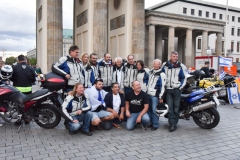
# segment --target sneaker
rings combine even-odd
[[[77,132],[75,131],[70,131],[69,129],[69,134],[72,135],[77,134]]]
[[[141,124],[142,129],[143,131],[147,131],[147,125],[143,125]]]
[[[101,124],[100,123],[97,127],[96,125],[96,129],[99,130],[103,130],[103,128]]]
[[[81,133],[88,136],[92,136],[93,134],[90,132],[88,132],[81,130]]]
[[[158,129],[158,127],[152,127],[151,130],[154,131]]]
[[[3,125],[0,121],[0,127],[4,126]]]
[[[152,128],[153,126],[151,122],[149,125],[147,125],[148,128]]]
[[[172,125],[169,127],[169,131],[172,132],[176,130],[177,128],[177,126]]]

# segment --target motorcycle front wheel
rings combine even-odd
[[[193,117],[194,122],[201,128],[206,129],[211,129],[217,126],[220,120],[220,116],[218,111],[213,107],[211,108],[197,112],[193,113],[195,114],[198,115]]]
[[[39,114],[38,116],[38,120],[35,120],[35,121],[39,126],[43,128],[50,129],[55,127],[60,123],[61,117],[60,113],[58,111],[53,105],[49,104],[40,104],[42,105],[37,108]]]

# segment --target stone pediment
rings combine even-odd
[[[182,15],[170,13],[163,12],[157,11],[147,11],[145,15],[146,25],[151,25],[168,26],[172,26],[177,27],[194,29],[199,30],[204,30],[212,32],[218,32],[223,33],[225,22],[216,20],[212,20],[208,19]]]

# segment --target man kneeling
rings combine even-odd
[[[147,112],[149,107],[149,99],[147,94],[141,90],[141,87],[140,82],[136,81],[133,81],[132,84],[133,91],[131,91],[127,94],[125,98],[126,104],[125,109],[126,107],[126,116],[128,117],[126,125],[127,130],[131,130],[134,129],[135,125],[141,123],[142,128],[145,132],[147,130],[147,126],[150,122],[150,118]]]
[[[112,83],[111,87],[112,91],[107,93],[107,94],[104,99],[107,108],[106,109],[106,110],[112,113],[114,117],[114,119],[112,121],[113,126],[120,129],[121,128],[120,125],[121,122],[124,118],[124,114],[125,104],[124,95],[120,93],[119,92],[120,88],[118,83],[116,82],[117,83]]]
[[[74,87],[73,91],[69,93],[69,94],[65,99],[63,104],[62,105],[62,110],[63,112],[69,120],[68,125],[67,123],[69,130],[69,134],[74,135],[72,134],[76,134],[80,127],[81,127],[80,122],[83,122],[81,133],[82,133],[88,136],[91,136],[92,134],[93,133],[89,132],[89,128],[92,117],[91,108],[88,95],[85,93],[84,95],[84,88],[83,84],[79,83],[77,83]]]
[[[102,89],[103,87],[103,80],[99,78],[95,80],[94,85],[90,88],[86,89],[85,92],[86,93],[91,96],[88,98],[90,99],[90,103],[92,107],[91,112],[92,110],[92,119],[91,123],[93,126],[97,126],[97,129],[102,129],[100,125],[101,122],[105,122],[103,124],[104,129],[107,130],[111,129],[112,123],[110,120],[111,120],[114,118],[113,114],[105,110],[106,105],[104,101],[104,98],[107,93],[107,92]]]

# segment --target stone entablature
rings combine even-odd
[[[183,28],[187,28],[199,30],[205,30],[211,32],[223,33],[225,24],[224,22],[216,20],[209,20],[202,18],[193,17],[175,14],[163,12],[155,11],[148,11],[145,16],[146,18],[146,25],[154,25],[167,26],[171,26]]]

